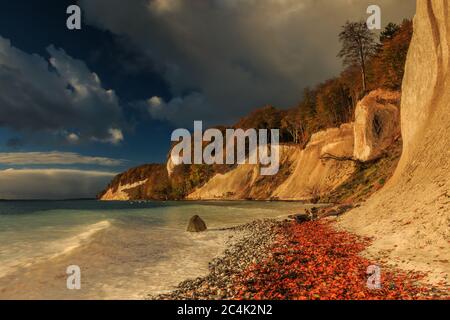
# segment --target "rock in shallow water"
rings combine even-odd
[[[204,221],[203,221],[197,214],[190,219],[187,229],[188,232],[202,232],[208,229],[207,228],[207,227]]]

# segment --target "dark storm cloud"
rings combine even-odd
[[[170,101],[164,101],[158,97],[150,97],[146,103],[150,113],[154,118],[168,120],[176,124],[186,124],[195,119],[218,123],[227,122],[247,113],[250,109],[267,104],[289,107],[298,101],[305,86],[312,85],[338,73],[341,69],[341,62],[335,57],[340,48],[337,36],[346,20],[358,20],[367,17],[366,10],[369,5],[378,4],[382,8],[383,24],[412,16],[416,3],[412,0],[221,0],[199,1],[167,0],[135,0],[126,2],[119,0],[80,0],[88,23],[118,35],[128,37],[133,44],[139,47],[157,66],[169,84],[174,98]]]
[[[26,53],[12,46],[10,41],[0,36],[0,125],[21,132],[48,132],[59,136],[74,144],[83,140],[117,143],[123,139],[121,128],[121,110],[118,99],[114,91],[104,89],[98,76],[87,68],[84,62],[72,58],[61,49],[50,46],[47,50],[50,56],[48,61],[39,55]]]
[[[100,192],[115,174],[110,172],[88,171],[80,170],[58,169],[8,169],[6,170],[0,170],[0,199],[58,199],[81,198],[94,198],[96,194]]]

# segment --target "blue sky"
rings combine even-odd
[[[383,15],[383,24],[411,17],[414,10],[414,0],[347,1],[299,0],[221,0],[199,1],[165,0],[57,0],[26,1],[18,0],[0,2],[0,198],[92,197],[116,172],[145,163],[164,162],[170,145],[170,134],[175,128],[192,126],[193,120],[202,120],[206,125],[231,124],[255,108],[270,104],[283,108],[293,107],[299,100],[304,87],[313,85],[339,73],[342,65],[336,57],[339,47],[337,36],[340,27],[347,20],[365,19],[368,4],[380,4]],[[71,31],[66,28],[66,7],[75,3],[82,7],[82,30]],[[30,187],[30,179],[40,180],[39,194]],[[83,186],[78,192],[64,188],[68,183]]]

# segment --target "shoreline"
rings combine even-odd
[[[277,237],[280,236],[280,226],[285,223],[286,219],[282,221],[274,219],[263,219],[229,228],[220,229],[214,231],[231,231],[233,236],[239,239],[228,243],[222,255],[210,261],[208,266],[209,272],[206,276],[186,280],[178,284],[177,288],[169,293],[157,295],[147,295],[144,299],[153,300],[229,300],[235,299],[237,294],[233,287],[233,277],[238,275],[245,271],[250,265],[261,262],[268,257]]]
[[[234,234],[241,233],[239,240],[229,244],[221,256],[209,262],[209,275],[183,281],[178,284],[177,288],[169,293],[157,295],[147,295],[144,299],[155,300],[270,300],[276,299],[289,300],[365,300],[369,299],[382,300],[402,299],[407,300],[450,299],[447,286],[430,285],[423,282],[426,274],[392,268],[380,263],[381,259],[369,260],[363,256],[363,252],[370,244],[372,240],[337,229],[333,218],[299,223],[294,220],[285,219],[281,221],[273,219],[259,220],[228,229]],[[368,289],[367,284],[367,266],[376,265],[381,267],[383,284],[379,290]]]

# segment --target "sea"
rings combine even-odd
[[[208,262],[222,254],[228,241],[233,241],[233,233],[224,229],[257,220],[269,218],[284,219],[289,215],[303,211],[307,204],[288,202],[146,202],[142,201],[112,202],[89,200],[68,201],[0,201],[0,299],[75,299],[79,300],[98,299],[143,299],[173,290],[182,281],[206,275],[208,271]],[[208,231],[200,233],[186,233],[188,221],[194,215],[198,215],[207,223]],[[73,276],[77,277],[80,286],[73,286]],[[80,271],[75,274],[69,266],[76,266]]]

